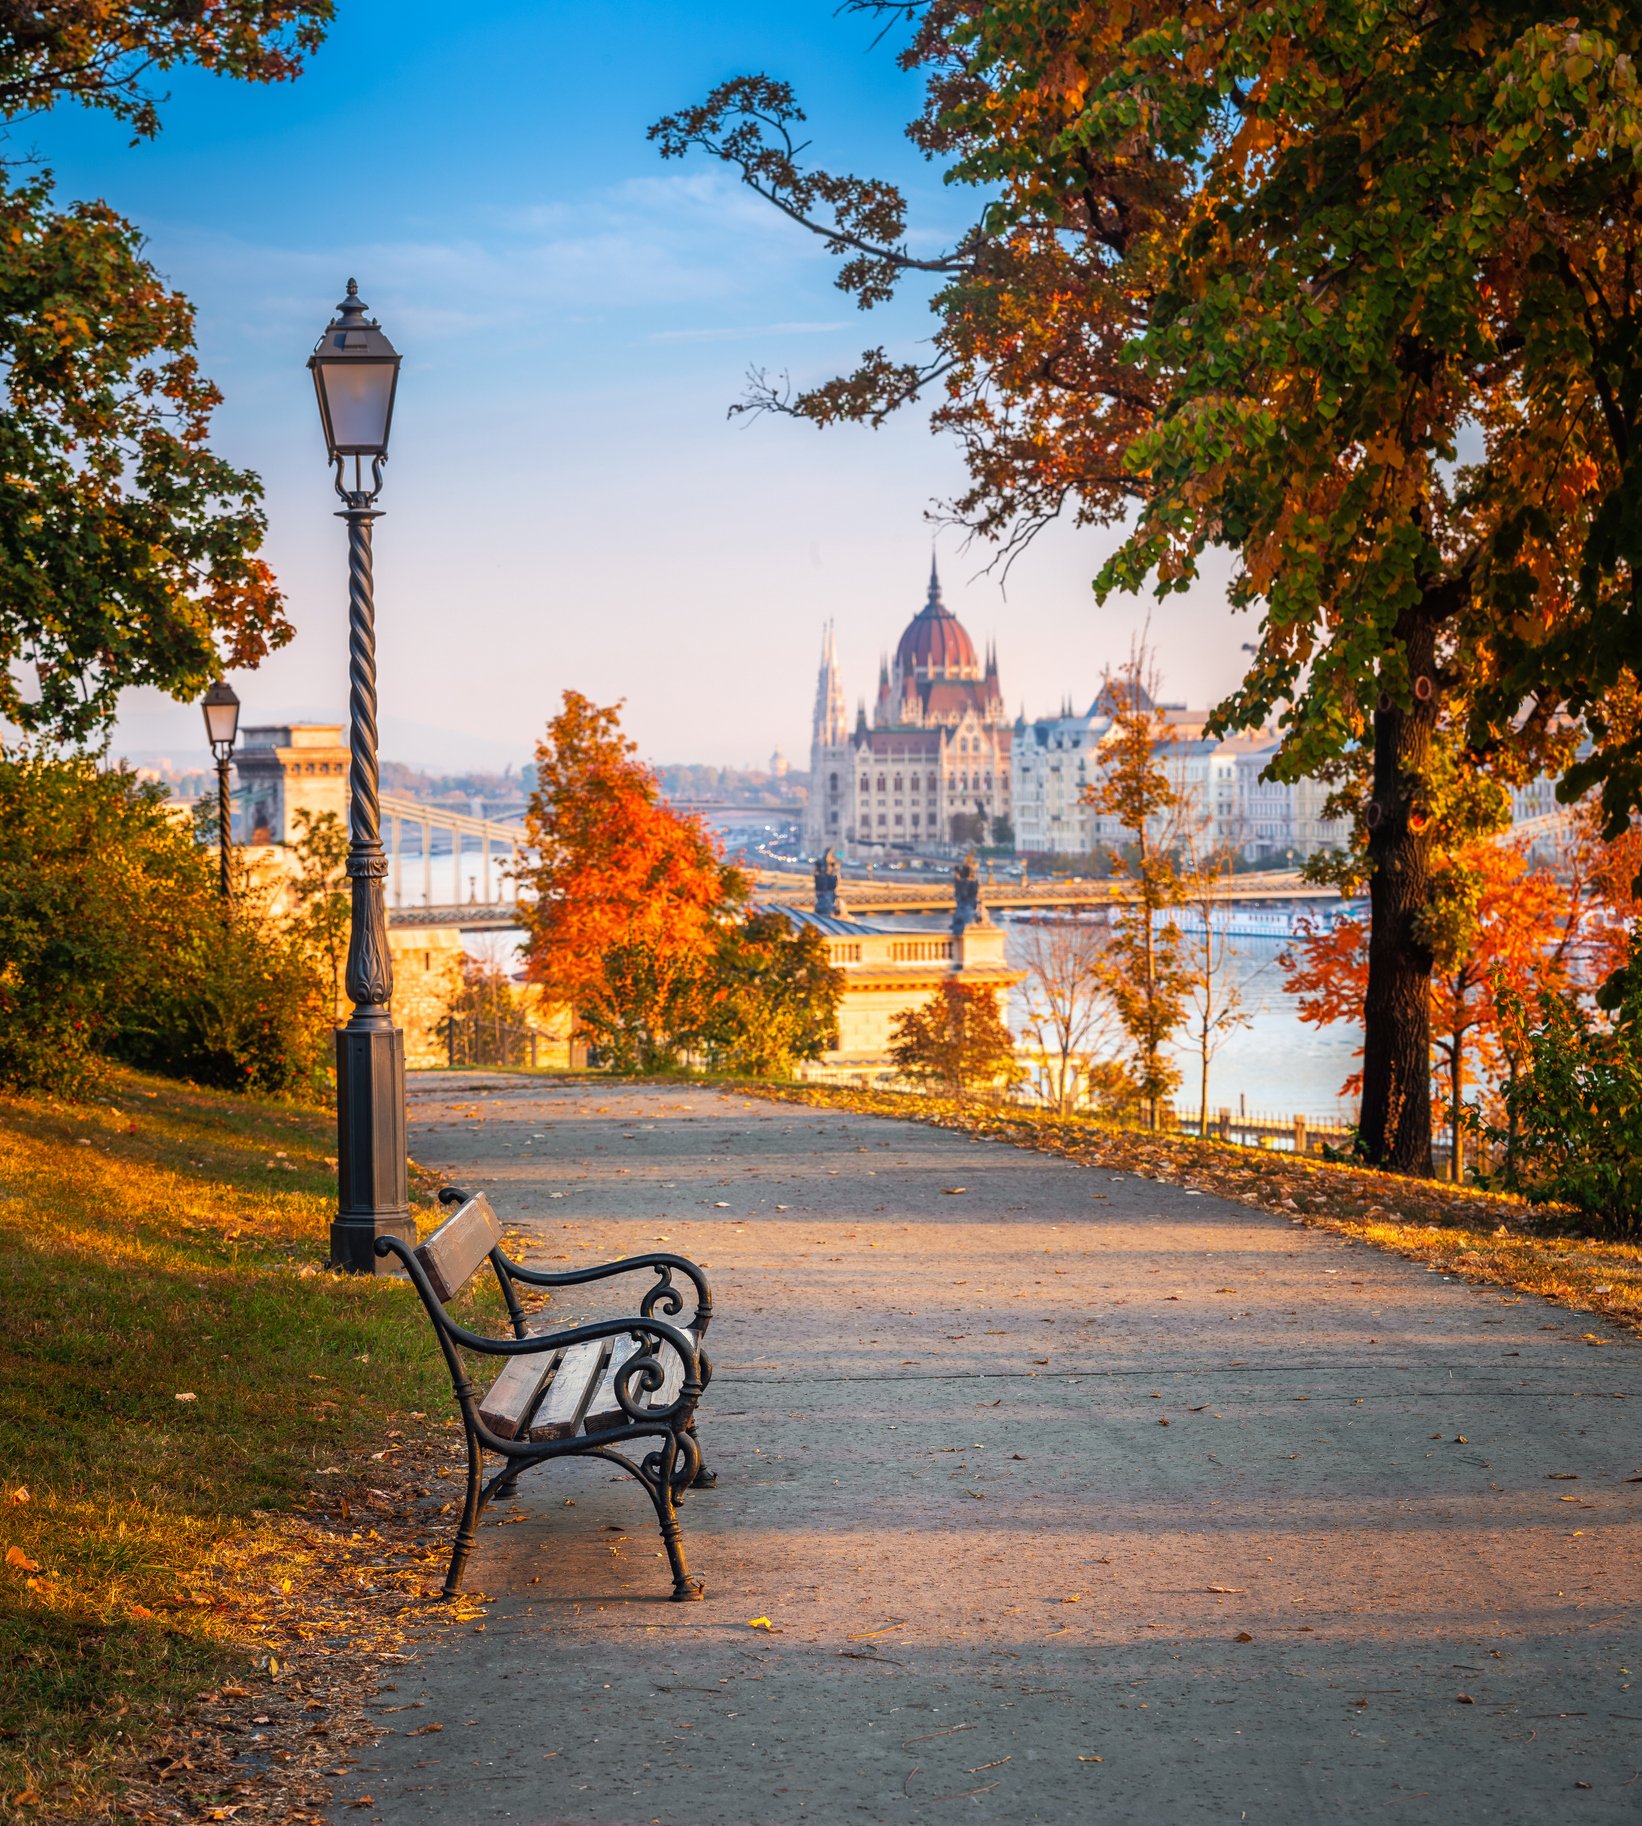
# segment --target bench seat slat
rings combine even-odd
[[[509,1358],[480,1403],[480,1418],[492,1432],[505,1439],[517,1438],[527,1418],[559,1362],[562,1352],[544,1350],[538,1354]]]
[[[528,1436],[533,1441],[552,1440],[572,1437],[577,1431],[592,1395],[607,1352],[608,1340],[595,1339],[570,1346],[561,1353],[554,1377],[529,1427]]]
[[[584,1422],[584,1430],[587,1435],[628,1424],[631,1418],[621,1406],[615,1394],[615,1373],[641,1346],[630,1339],[619,1339],[596,1394],[590,1404]],[[661,1387],[649,1395],[636,1385],[630,1391],[632,1398],[651,1409],[666,1409],[676,1400],[683,1383],[683,1362],[672,1347],[661,1341],[656,1347],[663,1366],[664,1379]],[[694,1339],[694,1332],[687,1330],[686,1335]]]
[[[614,1341],[602,1375],[584,1416],[583,1431],[590,1435],[627,1424],[629,1417],[616,1398],[615,1391],[616,1371],[641,1348],[632,1337],[618,1337]]]
[[[471,1198],[415,1248],[415,1253],[437,1297],[444,1303],[454,1298],[502,1239],[502,1229],[483,1193]]]

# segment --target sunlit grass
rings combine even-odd
[[[0,1560],[0,1802],[28,1817],[35,1795],[55,1811],[82,1793],[88,1810],[118,1745],[256,1654],[258,1593],[269,1589],[269,1555],[296,1587],[313,1571],[278,1520],[298,1505],[317,1473],[416,1411],[448,1406],[448,1388],[423,1314],[407,1286],[322,1271],[332,1210],[334,1129],[328,1113],[214,1094],[121,1073],[93,1106],[0,1099]]]

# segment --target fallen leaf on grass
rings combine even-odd
[[[26,1572],[37,1572],[40,1568],[40,1563],[30,1557],[19,1547],[12,1545],[7,1548],[5,1556],[5,1564]]]
[[[194,1392],[188,1391],[183,1391],[175,1394],[173,1399],[179,1402],[193,1402],[197,1400],[197,1396]]]
[[[22,1485],[8,1492],[7,1501],[9,1505],[20,1505],[28,1503],[31,1499],[31,1494],[27,1488]]]

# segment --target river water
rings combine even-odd
[[[1223,1108],[1286,1120],[1299,1113],[1314,1122],[1354,1121],[1357,1101],[1339,1096],[1344,1080],[1357,1069],[1361,1029],[1341,1023],[1319,1029],[1300,1020],[1294,995],[1285,988],[1278,958],[1287,940],[1275,935],[1228,937],[1226,957],[1227,984],[1236,986],[1247,1023],[1230,1032],[1211,1062],[1208,1103],[1211,1113]],[[1196,1051],[1184,1043],[1173,1048],[1182,1072],[1177,1107],[1197,1111],[1200,1064]],[[1028,921],[1002,916],[1006,932],[1006,951],[1017,965],[1023,965]],[[1017,996],[1011,1024],[1019,1028],[1022,1010]]]
[[[1208,1108],[1284,1120],[1298,1114],[1313,1122],[1351,1121],[1356,1115],[1356,1102],[1339,1096],[1343,1081],[1357,1068],[1361,1029],[1344,1023],[1320,1030],[1301,1021],[1277,960],[1287,939],[1280,932],[1230,936],[1227,951],[1228,979],[1237,986],[1247,1023],[1230,1032],[1211,1062]],[[768,813],[751,813],[723,820],[725,837],[756,867],[760,862],[794,866],[784,855],[764,853],[758,839],[764,837],[784,848],[792,840],[788,828],[768,821]],[[453,858],[437,856],[436,898],[481,899],[484,887],[478,855],[470,851],[453,877]],[[474,934],[468,949],[506,967],[513,967],[519,933]],[[1182,1071],[1177,1107],[1197,1111],[1200,1062],[1189,1044],[1174,1048]],[[1006,951],[1014,963],[1022,965],[1031,915],[996,914],[1006,933]],[[419,863],[413,859],[405,864],[404,899],[408,905],[420,900]],[[1011,1025],[1019,1031],[1025,1006],[1019,993],[1011,1005]],[[928,929],[934,921],[885,919],[881,923]],[[1309,910],[1298,907],[1261,910],[1267,916]],[[493,859],[493,893],[500,889],[499,862]]]

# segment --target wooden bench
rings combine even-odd
[[[687,1487],[708,1487],[716,1480],[704,1465],[695,1429],[695,1409],[712,1372],[700,1342],[712,1315],[710,1291],[701,1269],[680,1256],[654,1253],[558,1274],[526,1268],[503,1252],[501,1227],[486,1198],[450,1188],[440,1192],[441,1202],[458,1208],[414,1249],[393,1236],[376,1239],[377,1254],[398,1256],[425,1304],[449,1368],[467,1439],[468,1489],[443,1593],[457,1593],[484,1506],[495,1496],[510,1496],[521,1473],[536,1464],[568,1455],[598,1455],[621,1465],[645,1487],[655,1508],[678,1600],[701,1598],[704,1587],[686,1574],[676,1510]],[[639,1300],[637,1314],[554,1330],[526,1319],[518,1287],[563,1288],[648,1270],[657,1276]],[[493,1337],[466,1328],[448,1308],[488,1260],[495,1274],[512,1324],[512,1336]],[[464,1353],[501,1360],[499,1371],[482,1391],[470,1377]],[[696,1304],[690,1318],[674,1323],[687,1298],[677,1280],[690,1283]],[[618,1449],[623,1441],[655,1440],[641,1458]],[[503,1467],[485,1481],[484,1454],[500,1455]]]

